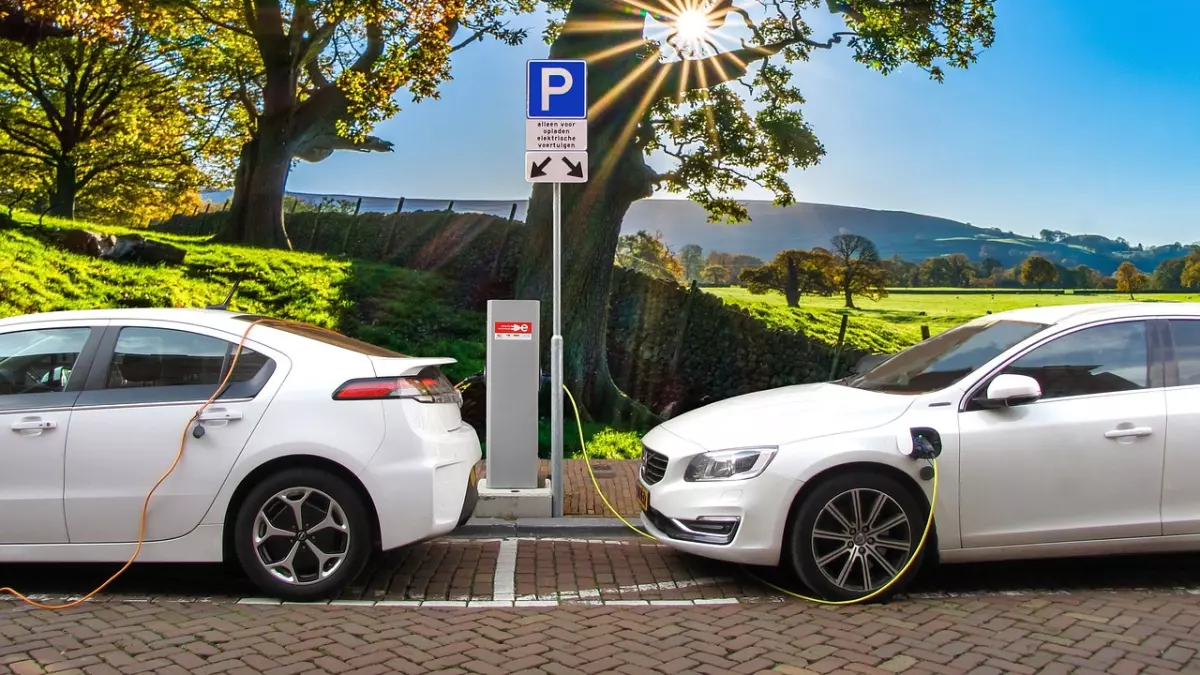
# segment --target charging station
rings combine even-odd
[[[479,517],[515,518],[548,517],[552,515],[552,485],[539,481],[538,434],[538,398],[541,379],[539,325],[540,302],[525,300],[490,300],[487,305],[486,398],[486,475],[479,483],[479,501],[474,513]]]
[[[485,479],[479,482],[479,502],[474,515],[481,517],[560,517],[564,516],[563,399],[563,340],[561,323],[562,213],[562,183],[588,183],[588,63],[582,59],[535,59],[527,61],[525,181],[552,184],[552,330],[549,348],[551,472],[546,484],[539,484],[537,447],[538,397],[541,381],[539,331],[540,305],[537,301],[493,300],[488,303],[486,435],[487,470]]]

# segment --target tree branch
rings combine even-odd
[[[664,66],[668,71],[659,88],[659,99],[668,96],[680,96],[688,91],[709,89],[717,85],[737,80],[746,75],[752,64],[780,53],[789,47],[803,45],[810,48],[829,49],[841,42],[844,37],[858,35],[852,32],[839,32],[834,34],[824,43],[800,36],[763,45],[752,45],[724,52],[701,59],[676,61]]]
[[[180,0],[182,6],[196,14],[202,20],[210,24],[247,37],[253,37],[252,32],[235,24],[219,20],[207,12],[196,3],[188,0]]]
[[[36,160],[41,162],[49,166],[53,166],[52,161],[46,156],[19,150],[12,150],[0,148],[0,155],[18,156]]]
[[[0,119],[0,131],[19,144],[33,148],[42,152],[46,157],[57,158],[62,154],[60,149],[56,148],[33,135],[23,131],[19,130],[11,124],[9,120]]]
[[[351,67],[352,71],[360,73],[368,73],[378,60],[383,56],[385,48],[385,41],[381,26],[376,21],[367,25],[367,43],[361,55]]]
[[[305,64],[305,69],[310,79],[317,88],[322,88],[332,86],[332,84],[322,71],[319,61],[315,58],[311,58]]]
[[[827,7],[830,13],[835,14],[841,14],[849,17],[857,21],[862,22],[866,20],[865,15],[848,4],[837,0],[826,0]]]
[[[4,60],[0,60],[0,73],[6,76],[18,87],[33,97],[46,115],[51,124],[61,131],[64,126],[64,121],[61,113],[50,98],[45,93],[46,88],[38,74],[36,58],[31,52],[29,56],[29,69],[26,74]]]
[[[456,52],[464,48],[473,42],[481,40],[483,36],[487,34],[488,30],[487,28],[481,28],[476,31],[469,37],[451,48],[451,52]]]

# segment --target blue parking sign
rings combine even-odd
[[[527,118],[532,119],[546,118],[569,119],[587,119],[587,63],[583,60],[550,59],[546,60],[531,60],[527,62]]]

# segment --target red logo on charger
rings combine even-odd
[[[495,322],[494,327],[494,339],[499,340],[532,340],[533,326],[532,322]]]

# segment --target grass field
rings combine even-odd
[[[457,380],[483,369],[486,349],[483,338],[486,318],[482,313],[457,308],[442,300],[447,294],[445,282],[438,276],[389,265],[312,254],[207,243],[206,237],[183,236],[48,219],[39,228],[35,216],[15,213],[19,228],[0,229],[0,317],[51,311],[127,307],[202,307],[223,301],[236,275],[245,275],[231,306],[235,310],[309,322],[406,354],[451,356],[460,362],[446,368],[447,375]],[[183,265],[145,265],[107,261],[71,253],[43,241],[55,227],[87,230],[103,234],[140,234],[184,248],[187,252]],[[584,430],[592,456],[612,458],[641,456],[638,434],[613,431],[602,425],[584,424]],[[581,455],[574,423],[566,425],[564,448],[568,457]],[[547,423],[539,429],[540,454],[548,457],[550,440]]]
[[[51,227],[80,228],[104,234],[146,234],[135,230],[84,223],[74,224],[46,219],[45,229],[37,227],[35,217],[17,213],[16,222],[33,227],[0,230],[0,317],[44,311],[116,307],[201,307],[223,301],[236,275],[245,275],[232,305],[236,310],[298,320],[334,329],[403,353],[450,355],[461,361],[449,369],[452,376],[465,376],[482,368],[485,350],[479,337],[485,318],[479,313],[456,309],[438,301],[446,286],[439,277],[397,267],[288,251],[258,249],[207,243],[204,238],[153,233],[150,238],[183,247],[188,253],[182,265],[143,265],[108,261],[70,253],[40,240]]]
[[[781,293],[754,295],[741,288],[711,288],[707,290],[730,304],[742,307],[769,325],[794,329],[831,344],[836,343],[842,313],[849,313],[846,342],[848,347],[876,353],[890,353],[921,340],[921,325],[927,325],[932,335],[987,313],[1036,306],[1129,301],[1128,294],[1112,292],[1089,292],[1085,294],[1063,294],[1058,291],[1024,291],[1017,289],[978,290],[974,289],[894,289],[881,301],[856,298],[857,309],[845,310],[841,297],[802,297],[799,308],[788,308]],[[1143,302],[1200,302],[1199,293],[1137,294],[1135,300]]]

